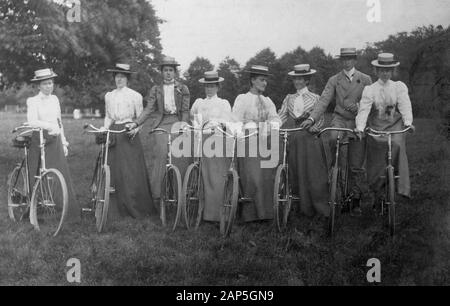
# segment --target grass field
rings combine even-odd
[[[450,143],[436,133],[434,120],[416,120],[417,133],[408,136],[408,147],[413,195],[413,200],[400,200],[398,207],[398,235],[395,243],[391,242],[379,219],[374,217],[367,206],[362,218],[342,217],[335,240],[324,237],[323,228],[317,220],[297,216],[290,221],[289,231],[282,234],[275,233],[271,223],[257,223],[236,226],[230,238],[226,240],[219,238],[216,224],[203,224],[198,232],[191,232],[181,229],[173,233],[162,228],[157,216],[140,222],[128,219],[110,224],[105,233],[97,234],[92,220],[84,219],[82,223],[67,228],[56,238],[51,238],[33,230],[29,223],[14,224],[8,220],[6,202],[6,177],[22,153],[11,147],[11,129],[25,120],[23,116],[0,113],[0,285],[68,285],[66,278],[68,258],[78,258],[81,262],[81,285],[367,285],[366,274],[369,269],[366,265],[368,258],[378,258],[381,263],[381,285],[450,285],[450,218],[449,209]],[[82,135],[83,120],[64,119],[66,135],[71,145],[69,161],[78,197],[82,204],[88,201],[87,193],[97,149],[91,136]],[[146,149],[150,145],[143,139]]]

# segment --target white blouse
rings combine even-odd
[[[33,127],[38,127],[47,130],[50,135],[61,135],[61,138],[63,145],[68,146],[69,144],[66,139],[64,133],[61,117],[61,112],[59,100],[56,95],[46,95],[39,91],[39,94],[33,97],[28,98],[26,102],[27,104],[27,120],[29,125]]]
[[[212,97],[206,97],[205,99],[197,98],[192,107],[190,112],[191,120],[195,126],[201,126],[204,122],[208,121],[216,121],[221,123],[234,122],[230,104],[227,100],[220,98],[216,95]]]
[[[110,92],[106,93],[105,98],[105,114],[104,127],[109,128],[113,123],[120,124],[131,121],[139,116],[143,110],[143,98],[141,94],[127,87],[125,87],[120,89],[116,89]]]
[[[175,94],[175,90],[174,83],[170,83],[172,84],[165,84],[163,85],[164,97],[164,104],[165,112],[171,114],[175,114],[176,112]]]
[[[262,95],[257,95],[250,92],[238,95],[235,101],[232,111],[236,118],[240,121],[245,124],[252,122],[258,123],[261,122],[266,122],[277,123],[281,126],[281,121],[274,104],[270,98]]]
[[[377,111],[372,113],[377,119],[388,122],[395,121],[396,108],[401,115],[404,125],[408,126],[412,124],[413,118],[411,102],[408,93],[408,88],[403,82],[399,81],[396,82],[391,80],[385,83],[379,79],[378,81],[369,86],[366,86],[363,91],[358,113],[355,120],[357,129],[361,131],[365,129],[368,117],[373,107]]]

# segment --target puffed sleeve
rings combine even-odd
[[[104,126],[105,128],[109,128],[113,122],[113,120],[111,117],[110,92],[109,92],[105,94],[105,111]]]
[[[289,96],[291,95],[287,95],[283,101],[282,106],[278,113],[279,116],[282,123],[283,124],[287,121],[288,115],[288,108]]]
[[[135,118],[139,117],[143,110],[143,97],[140,93],[136,92],[135,103]]]
[[[267,105],[268,117],[267,122],[273,123],[277,123],[281,126],[282,123],[280,117],[277,112],[276,109],[275,105],[272,100],[268,97],[267,98]]]
[[[323,113],[319,118],[319,120],[314,123],[313,126],[314,127],[317,129],[321,129],[323,126],[325,122],[325,116]],[[320,97],[318,95],[314,95],[314,102],[313,107],[318,102]]]
[[[193,104],[190,111],[190,119],[194,126],[200,126],[201,124],[200,119],[198,115],[198,107],[202,100],[199,98],[197,98]]]
[[[233,114],[237,120],[237,121],[244,122],[245,114],[245,104],[243,100],[244,94],[243,96],[242,94],[237,96],[233,106],[232,111]]]
[[[57,110],[57,118],[59,126],[62,143],[65,146],[69,146],[69,144],[65,136],[64,129],[62,122],[61,109],[59,100],[57,96],[54,96],[55,102],[55,106]]]
[[[363,132],[366,126],[368,116],[371,110],[374,99],[372,92],[372,86],[366,86],[363,91],[361,101],[360,99],[360,104],[359,108],[358,113],[355,119],[357,131],[358,130]]]
[[[402,116],[403,122],[405,126],[408,126],[412,124],[413,120],[412,106],[411,103],[408,93],[408,88],[403,82],[399,81],[397,83],[397,106],[399,111]]]

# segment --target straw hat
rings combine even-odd
[[[175,67],[180,65],[173,57],[165,56],[162,61],[159,65],[160,68],[164,66],[171,66]]]
[[[400,65],[400,62],[395,60],[394,59],[394,55],[391,53],[379,53],[377,59],[372,61],[371,64],[376,67],[382,67],[391,68],[396,67]]]
[[[204,77],[200,79],[199,80],[200,83],[204,84],[208,84],[219,83],[225,80],[223,79],[225,78],[219,77],[218,72],[214,71],[208,71],[204,73]]]
[[[271,76],[272,74],[269,73],[269,70],[267,66],[257,65],[252,65],[249,69],[244,71],[245,72],[255,75]]]
[[[30,82],[36,82],[54,78],[58,75],[54,73],[52,69],[48,68],[46,68],[44,69],[36,70],[34,73],[34,78],[30,80],[32,81]]]
[[[288,73],[289,76],[302,76],[311,75],[316,73],[316,70],[312,69],[311,69],[309,64],[300,64],[294,66],[294,70]]]
[[[341,48],[340,50],[340,54],[335,56],[336,59],[349,58],[356,58],[357,56],[356,48]]]
[[[126,64],[117,63],[114,68],[110,69],[107,69],[107,72],[118,73],[130,74],[134,73],[136,73],[130,70],[130,65]]]

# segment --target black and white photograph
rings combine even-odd
[[[167,288],[163,301],[210,304],[229,302],[267,303],[281,300],[280,287],[294,294],[297,287],[327,286],[450,286],[450,0],[13,0],[0,0],[0,286],[143,286]]]

